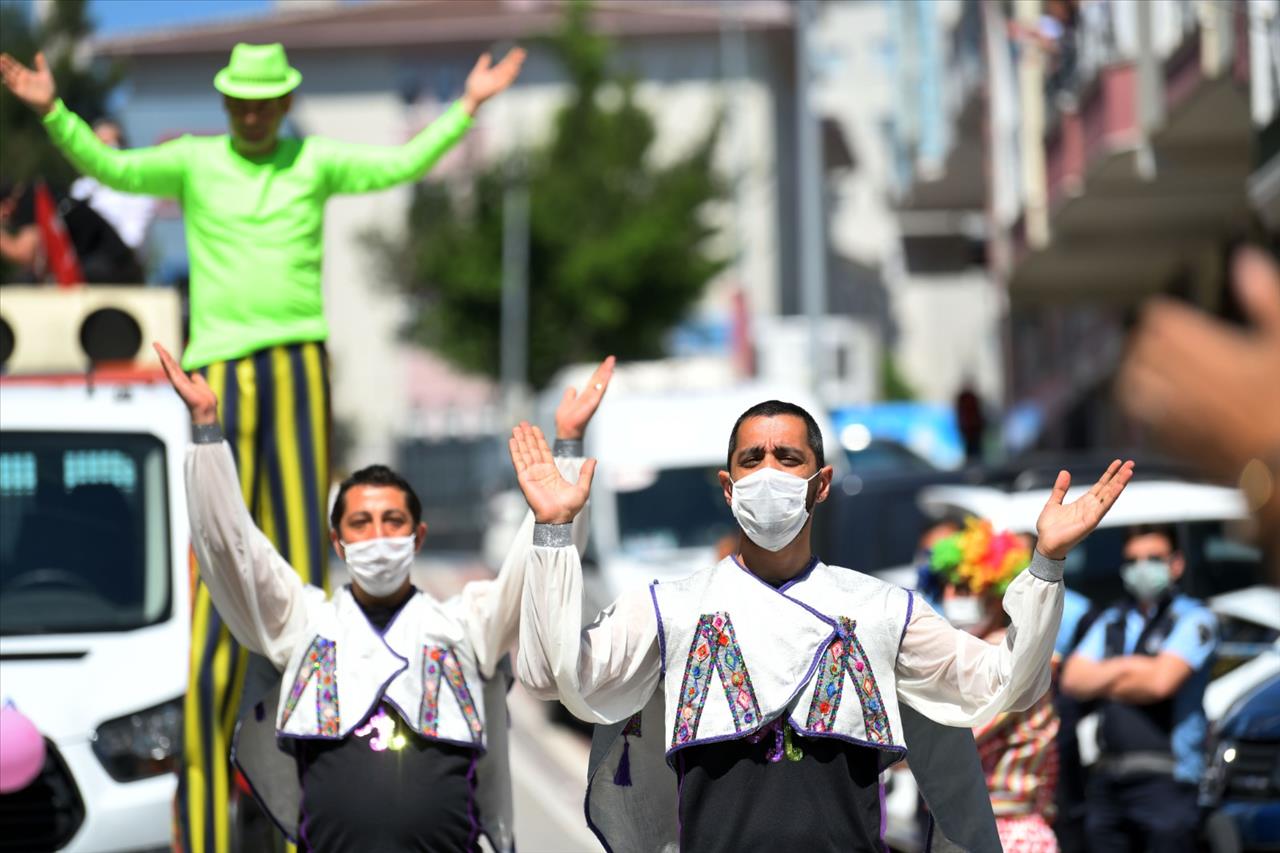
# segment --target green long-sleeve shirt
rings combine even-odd
[[[190,266],[190,335],[182,365],[188,369],[243,356],[272,345],[326,340],[328,332],[322,301],[321,273],[324,205],[329,196],[378,190],[421,177],[470,127],[471,118],[459,102],[404,146],[384,147],[348,144],[322,138],[282,139],[272,154],[252,159],[236,152],[228,135],[205,137],[186,136],[152,147],[120,151],[100,143],[89,126],[59,100],[43,120],[51,139],[80,171],[117,190],[176,199],[183,209]]]

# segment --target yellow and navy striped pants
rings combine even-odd
[[[218,397],[222,427],[237,464],[243,496],[256,523],[305,582],[328,589],[327,565],[329,549],[326,514],[330,472],[330,400],[327,356],[322,342],[269,347],[233,361],[215,362],[200,370]],[[184,710],[184,756],[178,799],[184,853],[229,853],[231,847],[230,794],[235,783],[229,753],[250,655],[234,640],[214,609],[205,583],[195,577],[189,679]]]

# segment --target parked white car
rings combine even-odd
[[[67,850],[73,852],[169,850],[177,763],[182,741],[182,701],[189,665],[190,572],[182,464],[190,422],[184,407],[159,374],[111,379],[83,375],[58,378],[8,377],[0,380],[0,701],[12,702],[46,738],[47,759],[40,775],[26,788],[0,797],[0,835],[7,850]]]

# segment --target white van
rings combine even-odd
[[[89,383],[79,376],[62,384],[0,379],[0,701],[12,702],[47,739],[48,756],[40,778],[23,790],[0,797],[0,834],[14,849],[85,851],[169,849],[176,764],[181,746],[182,700],[188,673],[190,570],[182,468],[190,421],[184,407],[163,379]]]
[[[69,365],[88,361],[78,344],[91,337],[74,321],[88,300],[116,305],[109,322],[128,324],[121,313],[142,317],[128,336],[140,356],[142,339],[178,346],[177,300],[173,293],[145,293],[150,289],[85,288],[78,290],[6,288],[0,318],[8,342],[0,356],[9,374],[0,377],[0,703],[12,703],[45,736],[47,757],[39,777],[23,789],[0,796],[0,846],[13,850],[134,851],[171,849],[177,764],[182,742],[182,701],[189,669],[191,572],[182,460],[189,438],[189,415],[158,369],[122,363],[86,373]],[[119,345],[121,325],[108,326],[110,346]],[[148,321],[147,311],[172,317],[167,323]],[[23,302],[44,304],[38,312],[18,310]],[[70,341],[55,341],[62,327]]]

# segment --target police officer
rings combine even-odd
[[[1091,851],[1146,851],[1194,851],[1198,813],[1196,784],[1204,769],[1203,749],[1207,723],[1202,703],[1216,640],[1216,619],[1203,603],[1180,592],[1176,586],[1186,566],[1171,529],[1158,525],[1131,528],[1124,549],[1125,564],[1120,573],[1128,595],[1122,603],[1108,609],[1097,619],[1066,662],[1060,688],[1081,701],[1097,700],[1100,714],[1098,734],[1100,757],[1088,784],[1086,828]]]

